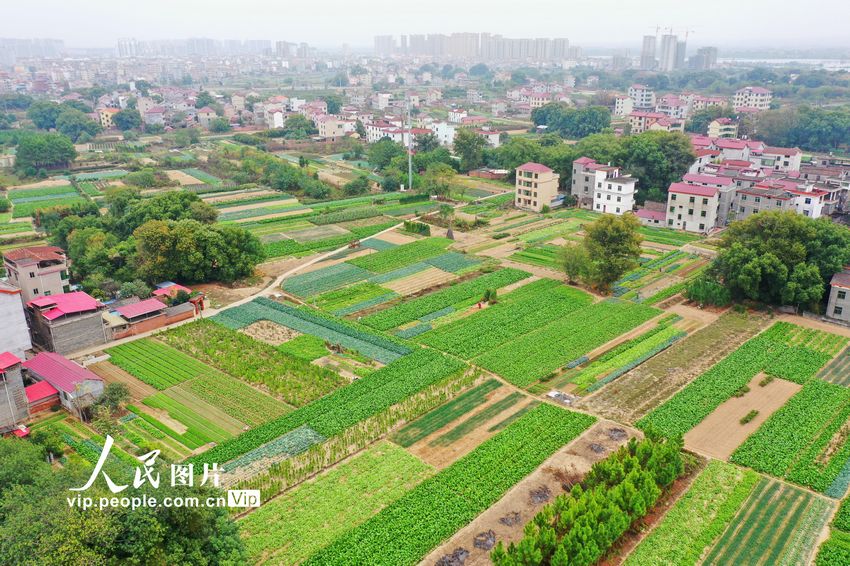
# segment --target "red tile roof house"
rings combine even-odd
[[[111,341],[158,329],[173,323],[193,318],[195,314],[195,305],[189,302],[170,307],[166,305],[162,297],[153,297],[148,299],[120,306],[103,315],[107,328],[107,336]]]
[[[101,378],[89,370],[58,354],[50,352],[42,352],[22,364],[32,379],[49,383],[59,394],[59,399],[63,407],[77,417],[84,420],[88,418],[88,408],[103,394],[104,384]]]
[[[93,346],[103,344],[108,340],[102,315],[105,306],[84,292],[72,292],[47,296],[29,301],[26,305],[26,313],[30,328],[33,344],[45,350],[67,354]]]

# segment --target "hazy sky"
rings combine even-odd
[[[656,24],[679,31],[692,30],[690,45],[797,47],[850,46],[850,0],[715,0],[707,3],[690,0],[420,0],[416,1],[358,0],[145,0],[0,0],[0,37],[47,37],[63,39],[72,47],[112,47],[120,36],[141,39],[170,39],[195,37],[284,40],[322,46],[371,46],[374,34],[437,33],[468,31],[497,33],[510,37],[566,37],[576,44],[587,46],[633,46],[639,44],[641,35],[654,32]]]

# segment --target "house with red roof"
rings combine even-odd
[[[50,409],[60,403],[59,393],[48,381],[39,381],[24,388],[27,400],[29,415],[31,416]]]
[[[103,319],[107,329],[107,339],[115,340],[155,330],[176,322],[193,318],[197,312],[195,304],[191,301],[168,307],[169,294],[164,293],[141,301],[135,296],[133,301],[124,303],[103,314]]]
[[[70,285],[68,269],[70,263],[63,249],[56,246],[30,246],[7,251],[4,255],[4,264],[8,277],[8,282],[21,290],[20,299],[25,303],[36,298],[70,291]]]
[[[850,323],[850,267],[846,267],[843,271],[834,274],[830,282],[830,292],[826,312],[826,316],[845,323]]]
[[[731,119],[726,117],[722,117],[712,120],[709,124],[707,130],[707,136],[715,138],[737,138],[738,134],[738,123]]]
[[[706,234],[717,226],[720,203],[720,189],[715,186],[697,185],[684,182],[672,183],[668,189],[667,227],[697,233]]]
[[[20,289],[0,279],[0,327],[2,331],[0,335],[0,352],[9,352],[21,358],[25,357],[25,352],[32,348],[29,330],[24,312],[24,307],[20,297],[21,293]]]
[[[30,327],[32,343],[50,352],[71,353],[96,345],[103,344],[108,340],[102,316],[105,306],[85,292],[78,291],[37,298],[26,303],[26,315]]]
[[[22,361],[19,357],[10,352],[1,352],[0,357],[0,433],[5,433],[14,429],[28,417],[27,401],[24,389],[21,367]]]
[[[204,129],[209,129],[211,123],[217,116],[216,112],[208,106],[206,106],[196,111],[196,115],[198,122]]]
[[[515,204],[517,208],[541,212],[545,206],[549,208],[555,206],[558,198],[558,191],[559,175],[546,166],[538,163],[528,162],[516,168],[516,181]]]
[[[77,417],[82,419],[88,417],[88,409],[102,396],[104,387],[103,380],[91,371],[59,354],[52,352],[41,352],[33,358],[22,363],[30,378],[40,382],[46,382],[58,392],[59,401],[64,408]],[[46,387],[42,386],[41,394],[48,391]]]

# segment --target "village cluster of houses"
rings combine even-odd
[[[0,280],[0,377],[0,432],[19,431],[18,424],[36,413],[60,405],[80,418],[104,390],[101,378],[65,357],[112,341],[157,329],[170,324],[195,317],[204,307],[203,296],[173,282],[160,283],[149,298],[131,297],[104,303],[82,291],[72,289],[69,281],[67,257],[61,248],[53,246],[35,246],[8,251],[4,254],[5,280]],[[188,302],[173,301],[181,291],[190,296]]]
[[[634,84],[629,87],[627,94],[615,96],[613,113],[615,117],[628,118],[630,133],[637,134],[650,130],[683,131],[685,122],[694,113],[712,106],[733,108],[735,112],[742,115],[753,114],[769,109],[772,101],[772,92],[764,87],[748,86],[737,90],[731,97],[707,96],[694,93],[668,94],[658,97],[651,87],[640,84]],[[731,119],[722,119],[713,123],[708,135],[715,137],[737,137],[737,128]]]

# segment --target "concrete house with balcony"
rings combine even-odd
[[[558,196],[559,175],[554,173],[552,169],[538,163],[528,162],[516,168],[516,185],[515,204],[517,208],[539,212],[545,207],[551,207]]]
[[[69,263],[64,250],[55,246],[34,246],[7,251],[4,256],[4,264],[8,277],[8,282],[22,291],[20,297],[24,304],[39,297],[54,295],[70,291],[68,268]]]
[[[619,215],[633,210],[637,179],[623,173],[620,168],[606,164],[601,164],[588,157],[583,157],[573,161],[573,172],[571,184],[571,193],[576,199],[580,207],[604,213],[609,213]]]

